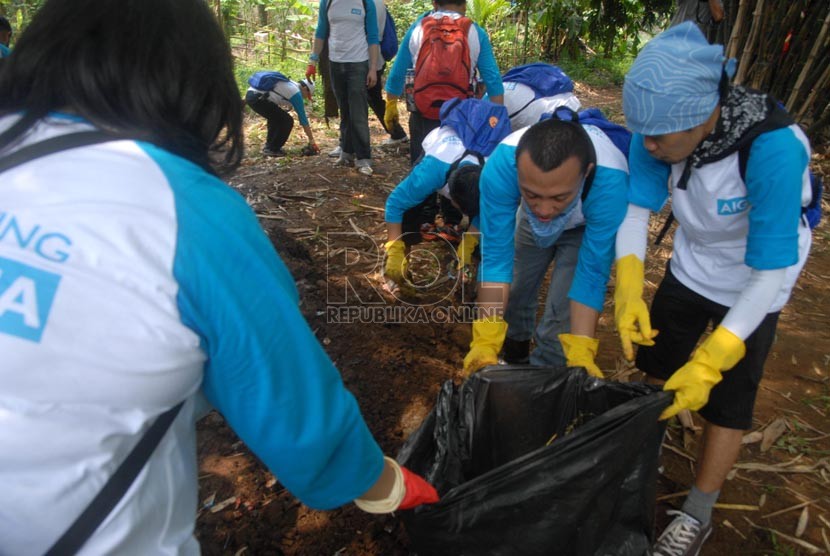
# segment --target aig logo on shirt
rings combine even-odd
[[[738,198],[726,199],[718,199],[717,202],[718,215],[728,216],[738,214],[747,211],[750,205],[748,199],[745,197],[736,197]]]
[[[362,15],[362,10],[358,8],[353,8],[350,12],[354,15]]]
[[[40,341],[60,281],[62,276],[25,265],[13,260],[0,257],[0,332],[36,342]]]

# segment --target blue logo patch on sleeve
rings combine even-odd
[[[717,199],[717,205],[718,215],[728,216],[738,214],[744,212],[749,209],[749,202],[747,197],[736,197],[738,198],[724,199]]]
[[[22,264],[16,261],[0,257],[0,332],[39,343],[48,318],[61,276]]]

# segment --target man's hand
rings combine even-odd
[[[458,270],[462,270],[466,266],[472,264],[472,256],[475,249],[478,244],[478,239],[475,235],[468,233],[464,233],[462,239],[457,248],[458,266],[457,265]]]
[[[316,143],[309,143],[301,149],[301,154],[304,156],[313,156],[319,154],[320,150]]]
[[[377,74],[378,76],[376,69],[370,68],[367,74],[366,84],[367,88],[371,89],[376,85],[377,81]]]
[[[633,343],[646,346],[653,346],[658,331],[652,330],[648,308],[642,298],[644,278],[644,264],[636,255],[630,254],[617,261],[615,298],[615,320],[625,357],[630,361],[634,359]]]
[[[424,504],[433,504],[439,502],[439,496],[435,488],[420,476],[401,466],[394,460],[388,457],[384,457],[384,471],[374,488],[381,484],[388,494],[384,493],[384,498],[374,499],[359,498],[355,499],[355,503],[361,510],[375,514],[391,513],[397,510],[408,510]]]
[[[664,390],[675,391],[674,403],[661,414],[660,419],[670,418],[684,409],[695,411],[706,405],[711,389],[722,380],[722,371],[727,371],[736,365],[745,355],[745,343],[725,327],[719,325],[694,353],[690,361],[674,373],[664,385]]]
[[[595,363],[595,357],[598,350],[599,340],[588,336],[568,334],[560,334],[558,337],[563,349],[566,358],[566,362],[569,367],[583,367],[589,375],[598,378],[604,378],[603,374],[599,368]]]
[[[470,350],[464,360],[463,375],[468,376],[486,366],[498,364],[498,354],[506,338],[507,323],[499,316],[475,320],[472,325],[472,341],[470,345]]]
[[[387,242],[384,246],[386,251],[386,262],[384,270],[384,275],[398,284],[403,282],[407,267],[407,261],[405,252],[406,248],[403,240],[395,240]]]

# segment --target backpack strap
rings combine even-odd
[[[512,119],[523,111],[535,101],[538,99],[534,97],[523,106],[514,112],[508,115],[509,119]]]
[[[465,149],[461,156],[454,161],[446,173],[444,183],[448,183],[451,175],[455,170],[457,170],[461,163],[466,157],[471,155],[476,157],[478,161],[479,166],[483,167],[485,163],[484,157],[479,153],[470,149]]]
[[[157,418],[92,501],[73,523],[45,554],[45,556],[70,556],[76,554],[123,497],[141,471],[179,412],[184,403],[184,400],[165,412]]]
[[[126,137],[120,137],[97,130],[91,130],[66,134],[50,138],[21,148],[5,156],[0,159],[0,173],[38,158],[57,153],[63,151],[106,142],[126,139]]]
[[[159,416],[149,428],[133,449],[89,505],[46,553],[46,556],[70,556],[76,554],[121,499],[145,464],[168,429],[184,403],[183,401]],[[21,148],[0,159],[0,173],[42,157],[68,150],[113,141],[128,139],[96,130],[65,134],[50,138]]]

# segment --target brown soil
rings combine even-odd
[[[287,146],[290,156],[280,160],[259,157],[265,122],[250,117],[247,128],[250,157],[229,181],[246,197],[297,281],[303,312],[359,402],[371,430],[386,453],[393,455],[429,411],[443,381],[457,378],[470,339],[469,324],[329,323],[331,306],[342,300],[347,281],[364,304],[402,305],[426,300],[444,306],[460,303],[448,283],[434,285],[419,297],[396,301],[382,291],[375,245],[355,233],[364,231],[380,245],[385,239],[382,208],[389,192],[409,170],[406,149],[374,150],[376,174],[367,178],[348,168],[335,168],[325,153],[336,145],[336,127],[314,126],[322,156],[307,158],[298,156],[303,134],[294,133]],[[815,232],[811,257],[789,305],[784,309],[758,398],[753,431],[762,431],[776,419],[785,419],[786,429],[770,449],[762,451],[760,442],[748,444],[741,455],[739,468],[724,487],[714,518],[717,527],[701,554],[811,554],[810,549],[791,540],[805,512],[808,525],[798,539],[830,554],[830,378],[830,296],[830,225],[827,217]],[[197,531],[205,555],[409,555],[406,532],[394,516],[369,517],[351,505],[331,512],[312,511],[300,503],[263,467],[216,414],[211,414],[199,424],[200,493],[205,505],[198,518]],[[692,477],[693,461],[700,432],[683,428],[674,422],[661,457],[664,471],[659,482],[656,527],[666,524],[665,510],[679,506]],[[597,362],[617,379],[631,380],[639,378],[622,360],[609,300],[600,322],[601,352]],[[577,91],[584,104],[601,106],[615,121],[620,119],[619,89],[592,89],[579,85]],[[650,250],[647,274],[649,297],[659,282],[671,243]],[[818,171],[830,176],[830,158],[826,149],[813,160]],[[373,142],[378,145],[385,136],[373,117]],[[430,246],[438,262],[449,252],[440,246]],[[765,470],[746,469],[760,463]],[[433,268],[423,273],[440,276]]]

